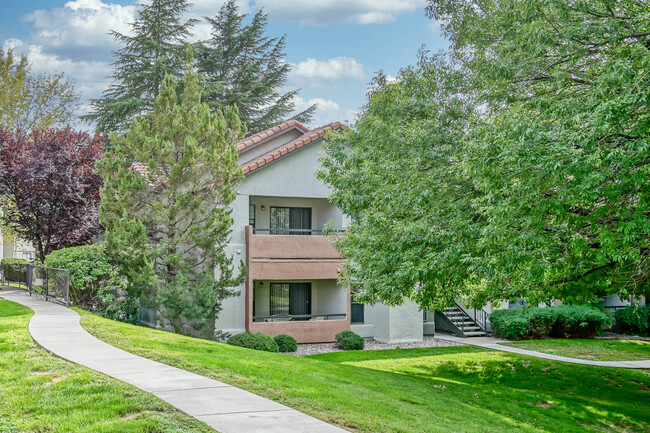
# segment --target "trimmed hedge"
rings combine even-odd
[[[496,310],[490,316],[490,321],[493,331],[496,336],[510,340],[539,339],[551,337],[556,338],[591,338],[603,327],[613,324],[613,319],[607,314],[594,307],[583,305],[561,305],[541,308],[527,308],[523,307],[505,310]]]
[[[629,306],[623,309],[615,311],[616,329],[619,332],[641,334],[650,334],[649,322],[650,318],[650,305],[643,306]]]
[[[357,334],[348,330],[346,330],[339,333],[335,336],[336,339],[344,350],[362,350],[364,347],[364,339]]]
[[[289,335],[285,334],[281,334],[274,337],[275,342],[277,343],[279,352],[296,352],[298,347],[295,338]]]
[[[21,264],[28,264],[31,262],[27,260],[22,258],[16,258],[6,257],[8,258],[3,258],[0,260],[0,264],[4,265]]]
[[[259,333],[244,332],[233,336],[228,339],[227,343],[234,346],[242,347],[257,350],[272,352],[279,352],[278,345],[272,337]]]
[[[102,244],[89,245],[65,248],[54,251],[47,256],[44,265],[56,268],[68,269],[70,273],[70,298],[72,303],[111,319],[132,323],[137,323],[137,303],[128,296],[126,279],[121,276],[118,267],[111,263]]]

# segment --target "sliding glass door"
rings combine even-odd
[[[311,283],[270,283],[270,315],[311,315]],[[308,320],[308,318],[297,318],[294,320]]]
[[[311,212],[311,208],[274,207],[273,207],[270,207],[270,234],[311,235],[311,221],[312,217]]]

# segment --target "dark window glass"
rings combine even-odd
[[[360,303],[356,302],[352,301],[354,302],[351,302],[351,322],[354,323],[364,323],[364,305]]]
[[[311,208],[270,207],[270,224],[271,234],[310,235],[311,225]]]
[[[249,225],[255,228],[255,206],[254,204],[250,204],[249,207]]]
[[[285,283],[272,283],[270,286],[270,315],[285,315],[289,314],[289,284]]]
[[[270,315],[311,315],[311,283],[270,283]],[[307,320],[310,318],[297,318],[294,320]]]

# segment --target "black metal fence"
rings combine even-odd
[[[69,293],[69,270],[48,267],[39,265],[29,264],[1,264],[0,269],[1,277],[3,285],[27,289],[32,294],[37,294],[42,296],[47,300],[58,302],[68,306],[70,302]]]

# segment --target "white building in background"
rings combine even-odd
[[[36,258],[35,248],[29,243],[21,241],[17,241],[8,236],[6,236],[0,233],[0,259],[5,258],[19,258],[31,261],[35,260]]]

